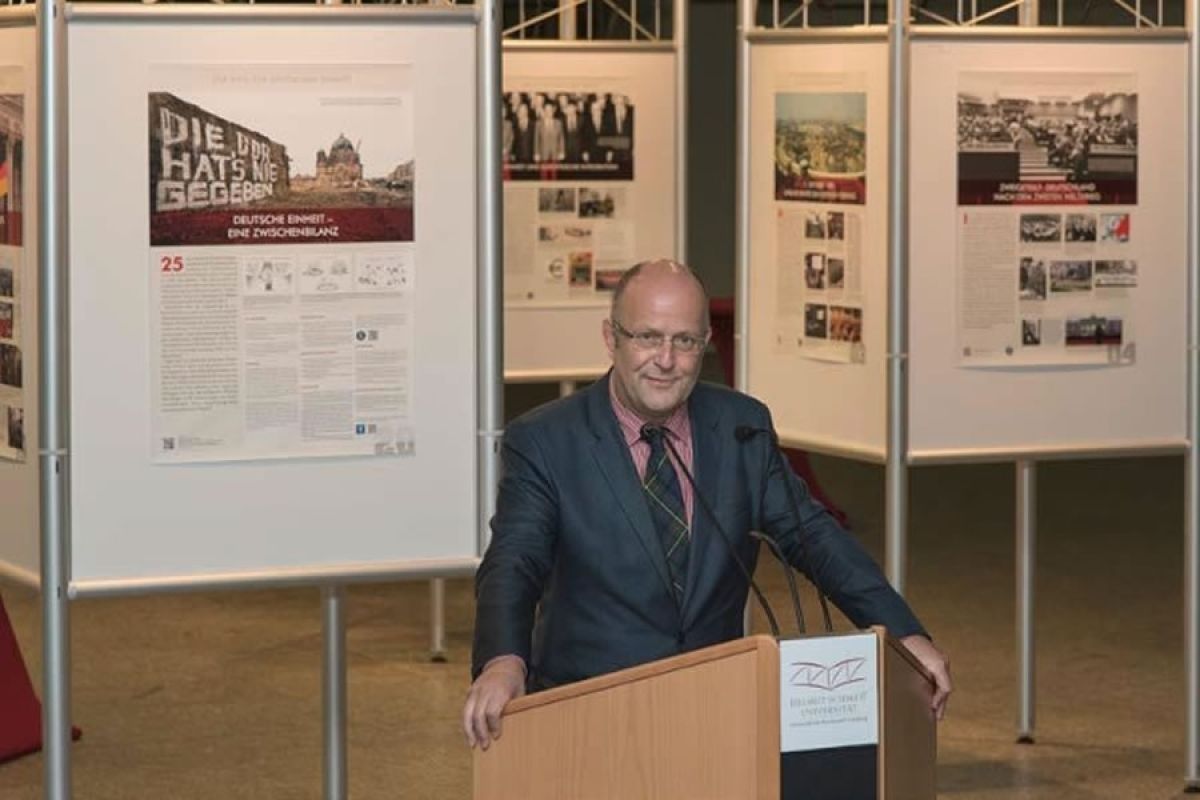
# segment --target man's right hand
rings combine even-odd
[[[525,669],[523,659],[514,655],[496,657],[489,662],[470,688],[464,705],[462,722],[467,744],[471,747],[479,746],[485,751],[493,740],[501,737],[501,716],[506,703],[525,694]]]

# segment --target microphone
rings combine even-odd
[[[782,455],[777,436],[773,429],[743,425],[737,425],[734,431],[736,440],[740,443],[745,443],[760,434],[766,434],[773,444],[772,453],[775,458],[782,461]],[[801,524],[800,507],[800,502],[790,475],[791,469],[785,464],[780,464],[783,468],[785,486],[797,525]],[[826,597],[815,581],[811,581],[816,589],[822,612],[825,630],[828,634],[833,632],[833,625]],[[775,546],[772,550],[776,552],[778,545],[772,541]],[[779,558],[786,564],[780,551]]]
[[[794,571],[790,568],[776,542],[766,535],[754,530],[750,530],[749,535],[765,544],[782,567],[788,587],[799,632],[802,636],[806,634],[806,626],[802,607],[794,575]]]
[[[756,597],[766,616],[773,638],[780,639],[780,631],[777,620],[765,596],[754,580],[746,565],[737,554],[732,541],[720,523],[715,513],[700,491],[693,476],[680,456],[670,438],[662,427],[646,423],[641,430],[641,437],[649,441],[655,436],[661,437],[674,462],[678,465],[692,489],[694,497],[710,520]]]

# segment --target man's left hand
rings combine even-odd
[[[939,721],[944,718],[949,697],[953,690],[951,681],[949,660],[926,636],[917,634],[902,638],[901,642],[932,676],[935,684],[935,691],[930,705]]]

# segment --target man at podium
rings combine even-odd
[[[951,688],[947,659],[933,646],[920,622],[863,549],[809,493],[775,450],[769,411],[755,399],[723,387],[696,383],[709,336],[708,299],[700,282],[688,267],[668,260],[636,264],[618,282],[602,334],[613,364],[609,374],[584,390],[530,412],[507,426],[502,447],[503,470],[490,544],[476,576],[477,605],[470,690],[462,714],[467,743],[486,748],[501,732],[500,717],[506,703],[524,693],[580,680],[743,636],[743,611],[759,545],[747,532],[757,530],[773,538],[791,564],[806,573],[856,626],[885,625],[936,677],[934,707],[940,718]]]

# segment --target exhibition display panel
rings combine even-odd
[[[678,85],[682,50],[673,41],[546,41],[509,39],[504,43],[504,96],[501,125],[504,186],[504,235],[505,379],[512,381],[550,381],[588,379],[604,374],[609,362],[600,335],[601,321],[608,316],[612,291],[623,272],[641,260],[681,257],[683,236],[680,161],[682,154]]]
[[[282,28],[275,22],[137,20],[78,14],[68,27],[70,151],[70,303],[72,591],[288,572],[395,571],[407,562],[460,559],[465,572],[479,553],[475,488],[478,417],[476,402],[476,41],[471,10],[453,25],[305,21]],[[298,65],[295,53],[321,54]]]
[[[912,92],[910,109],[909,458],[914,461],[1032,458],[1068,454],[1182,451],[1187,440],[1187,140],[1186,37],[1155,41],[1078,39],[1054,41],[1014,34],[1010,40],[940,39],[931,34],[911,45]]]
[[[38,104],[35,23],[33,8],[0,9],[0,508],[0,575],[33,587],[38,584],[39,556],[38,523],[38,353],[37,190],[36,181]]]
[[[886,458],[887,179],[888,145],[887,46],[885,36],[848,36],[842,41],[816,40],[803,45],[763,42],[750,48],[750,85],[749,268],[751,272],[746,329],[747,391],[770,405],[781,441],[789,445],[880,462]]]

